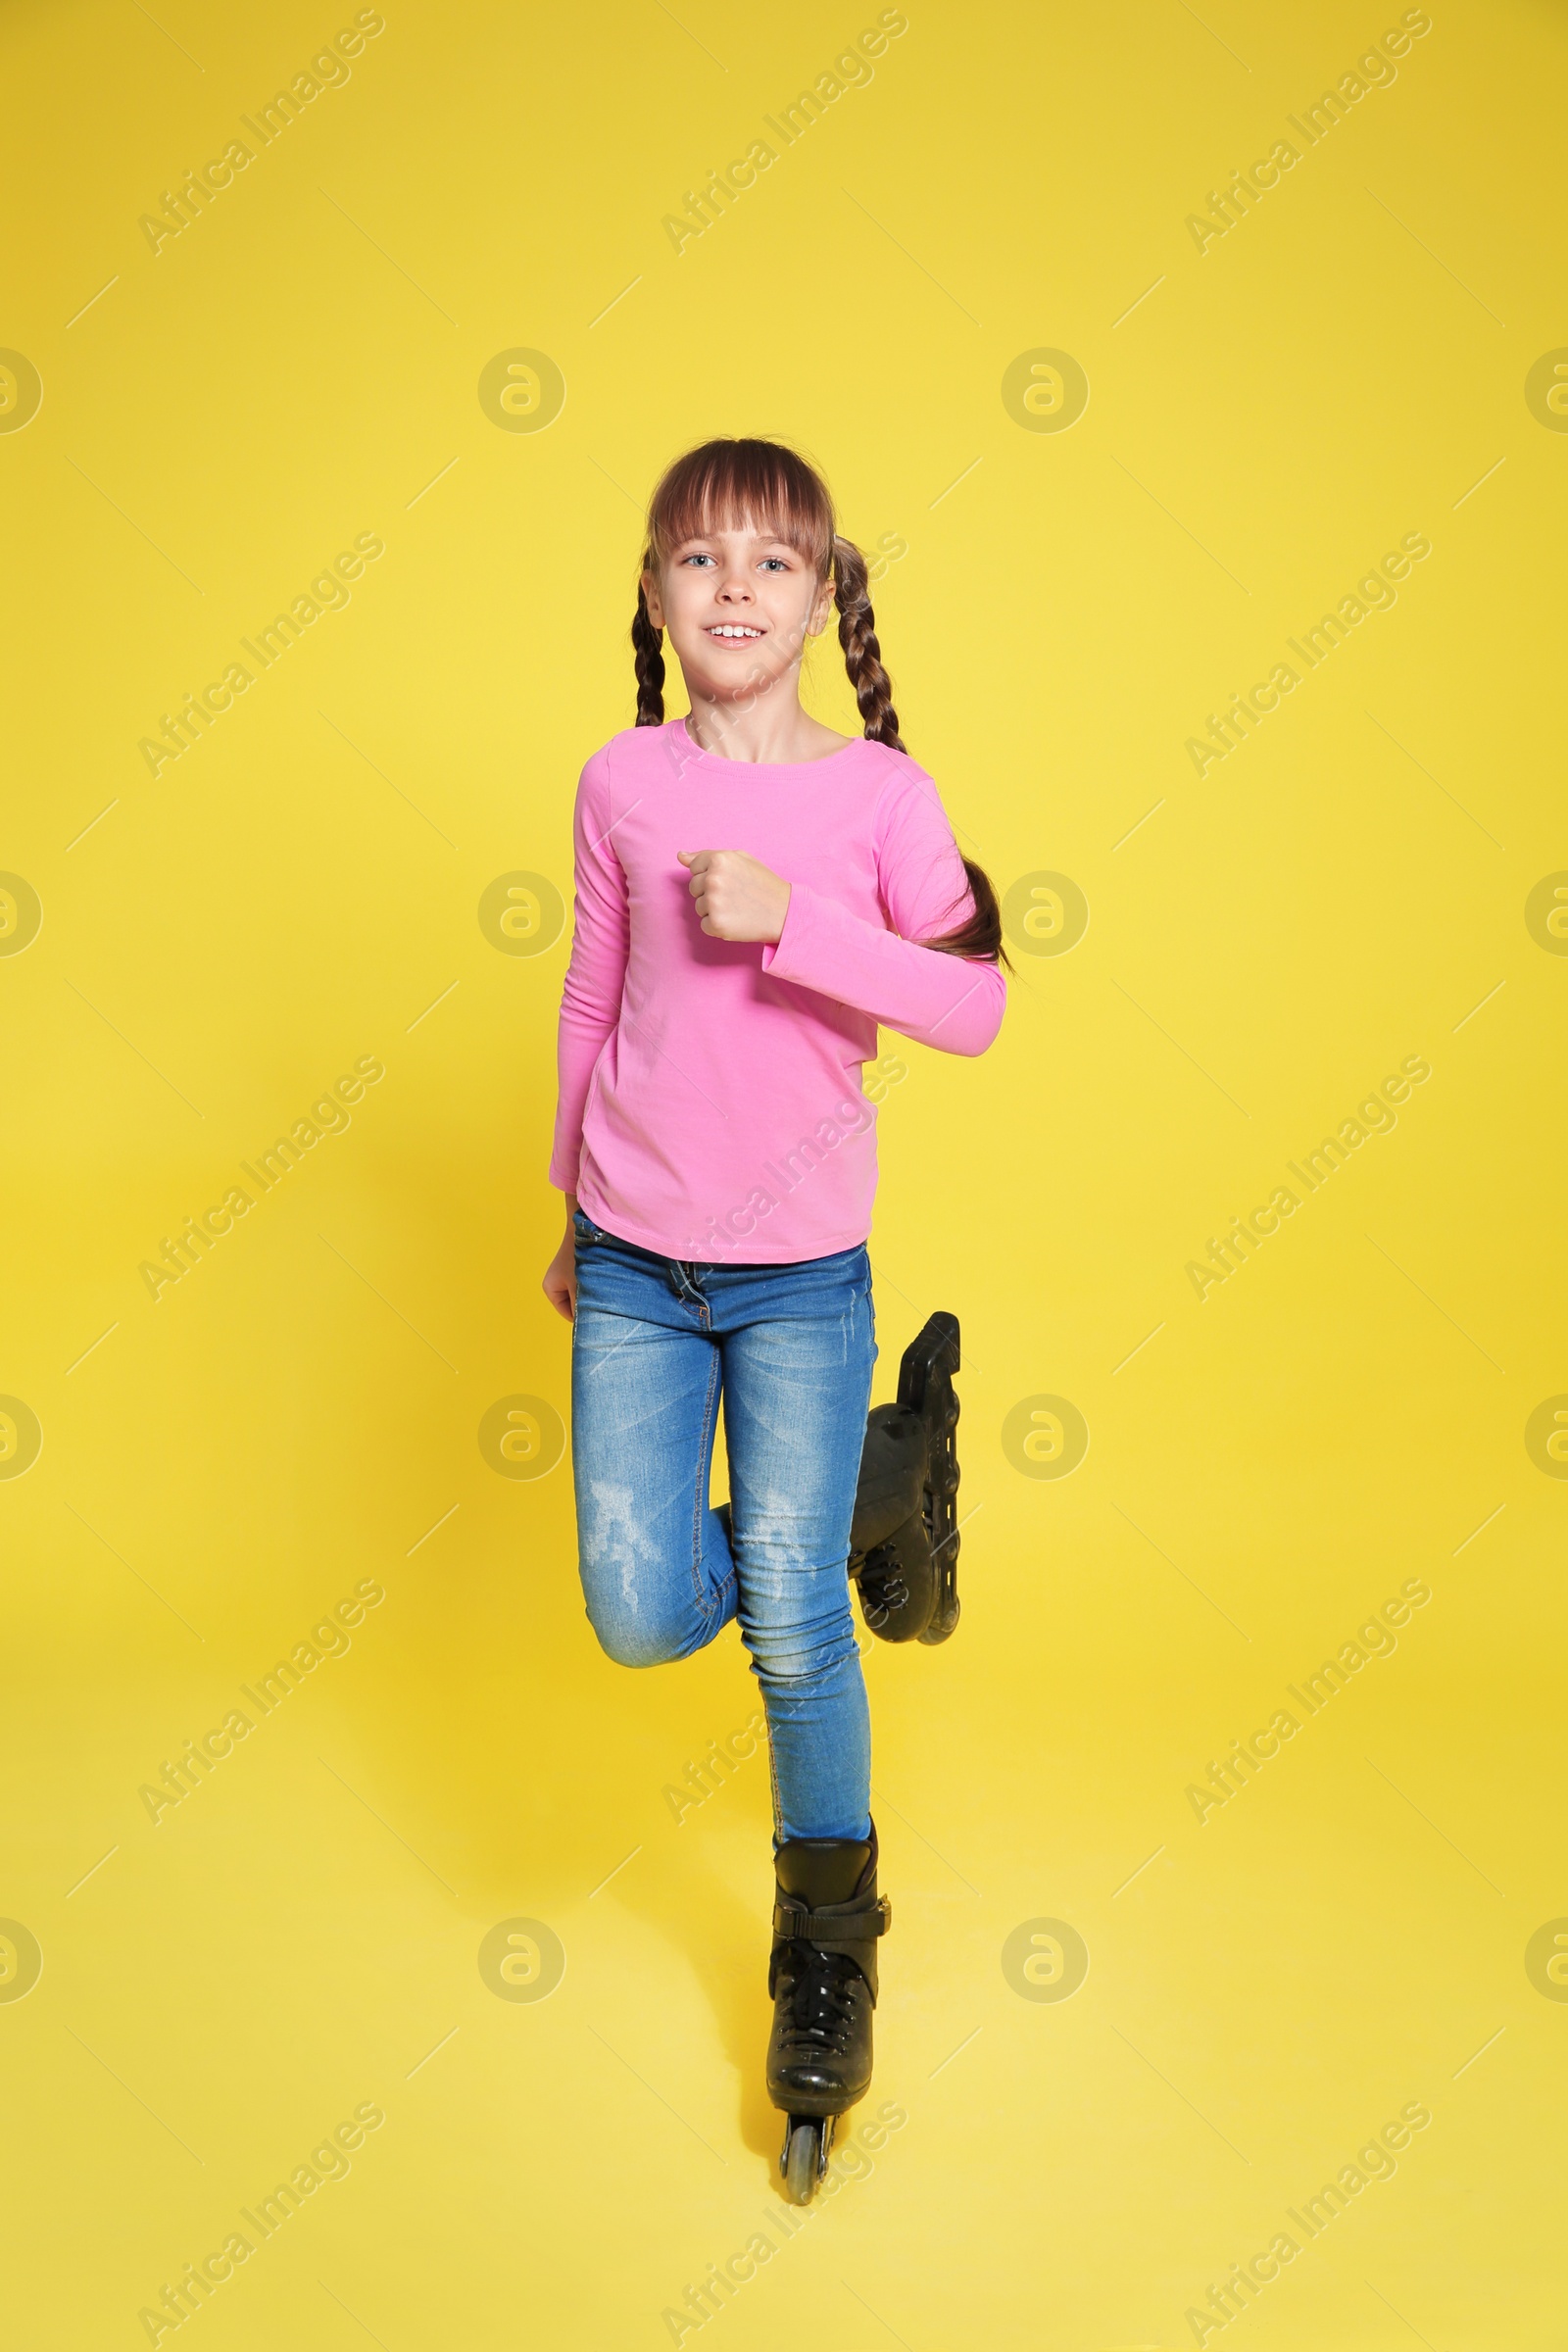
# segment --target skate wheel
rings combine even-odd
[[[961,1604],[956,1595],[949,1612],[938,1608],[927,1628],[918,1638],[921,1642],[930,1645],[941,1643],[950,1638],[956,1627],[961,1611]]]
[[[799,2206],[809,2204],[826,2167],[830,2131],[821,2118],[790,2118],[780,2163],[787,2201]]]

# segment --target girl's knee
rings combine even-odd
[[[616,1664],[628,1667],[648,1667],[670,1662],[682,1655],[690,1638],[690,1628],[674,1621],[624,1616],[606,1617],[590,1608],[586,1612],[602,1650]]]
[[[853,1627],[847,1627],[843,1635],[807,1643],[773,1642],[754,1636],[750,1645],[759,1680],[766,1691],[782,1699],[830,1694],[853,1682],[860,1666]]]

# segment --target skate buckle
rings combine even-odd
[[[892,1920],[891,1898],[883,1892],[872,1907],[858,1913],[841,1914],[811,1911],[808,1906],[789,1901],[775,1903],[772,1925],[780,1936],[829,1942],[866,1940],[889,1933]]]

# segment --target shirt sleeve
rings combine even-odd
[[[795,882],[780,939],[762,948],[762,970],[851,1005],[886,1026],[941,1051],[971,1056],[985,1052],[999,1032],[1005,1004],[1005,981],[998,964],[959,956],[919,943],[958,927],[974,910],[967,875],[934,783],[910,761],[908,773],[896,778],[878,806],[876,852],[880,895],[892,927],[868,922],[823,893]]]
[[[558,1031],[558,1102],[549,1181],[564,1192],[576,1191],[581,1153],[583,1113],[598,1057],[618,1022],[629,948],[629,911],[625,876],[614,847],[608,749],[589,760],[579,779],[574,810],[574,922],[572,946],[563,990]]]

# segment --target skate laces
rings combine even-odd
[[[871,1558],[861,1567],[858,1580],[865,1612],[873,1629],[896,1609],[907,1605],[911,1594],[902,1567],[896,1558],[884,1561]]]
[[[779,1966],[791,1981],[784,2039],[787,2048],[830,2052],[846,2042],[854,2018],[854,2000],[850,1988],[853,1980],[864,1981],[861,1970],[845,1954],[827,1951],[804,1939],[791,1939]]]

